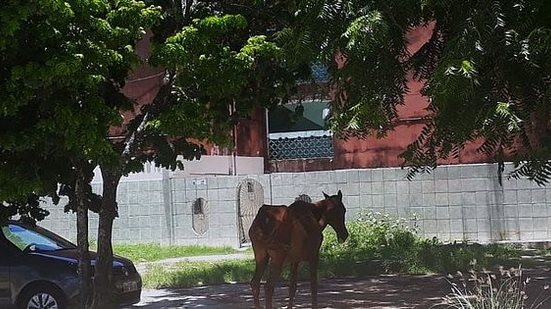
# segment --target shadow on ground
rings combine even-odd
[[[427,308],[439,302],[442,296],[446,294],[449,290],[446,280],[438,276],[381,276],[364,279],[345,279],[321,280],[319,290],[319,303],[321,308]],[[142,297],[142,302],[129,308],[165,309],[172,308],[252,308],[252,298],[249,286],[245,284],[227,284],[214,286],[182,289],[145,290]],[[301,282],[298,287],[296,302],[296,308],[310,308],[310,302],[309,283]],[[282,284],[276,291],[274,296],[276,308],[285,307],[287,293],[287,287]]]

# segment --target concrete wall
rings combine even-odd
[[[152,170],[144,174],[132,175],[122,180],[118,192],[120,217],[114,221],[114,241],[127,243],[152,242],[167,244],[189,244],[238,246],[237,209],[237,187],[244,178],[253,178],[263,185],[265,203],[288,204],[301,194],[308,194],[314,201],[322,198],[322,190],[331,195],[342,189],[349,221],[355,218],[362,212],[375,211],[399,217],[417,216],[420,233],[428,237],[436,236],[443,240],[467,240],[484,242],[499,241],[535,241],[551,239],[551,188],[540,187],[527,180],[503,179],[503,187],[498,184],[496,165],[487,164],[453,165],[439,167],[431,175],[419,175],[411,181],[405,179],[406,171],[398,168],[362,169],[296,173],[279,173],[249,176],[188,176],[180,172]],[[71,239],[75,239],[75,215],[64,214],[60,206],[48,208],[53,214],[41,224]],[[202,235],[195,233],[192,227],[192,203],[200,196],[208,201],[208,231]],[[96,236],[97,216],[91,215],[91,237]],[[101,184],[96,182],[94,186],[99,192]]]
[[[200,160],[189,161],[185,162],[185,169],[177,174],[183,174],[187,176],[200,175],[206,174],[211,175],[226,175],[235,173],[239,175],[260,174],[264,173],[264,157],[250,157],[238,156],[234,157],[230,155],[203,155]]]
[[[268,176],[190,176],[181,172],[174,172],[153,168],[143,173],[131,175],[122,179],[119,185],[117,195],[119,210],[119,217],[114,221],[113,236],[114,243],[149,243],[221,246],[225,245],[235,247],[239,246],[237,227],[237,188],[240,181],[246,178],[255,179],[261,182],[266,192],[269,187]],[[46,208],[52,213],[40,225],[60,234],[70,240],[76,240],[76,215],[63,213],[63,206],[56,206],[46,202]],[[206,200],[208,209],[207,215],[208,227],[206,233],[200,235],[194,231],[192,224],[193,211],[191,206],[198,197]],[[90,212],[90,222],[89,227],[90,239],[97,239],[98,215]],[[92,184],[95,192],[102,193],[100,178],[97,176]]]

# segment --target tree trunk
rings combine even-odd
[[[88,207],[86,201],[85,191],[84,189],[87,183],[82,169],[77,168],[77,177],[75,185],[75,194],[77,211],[77,237],[78,263],[79,280],[80,302],[80,308],[85,308],[87,307],[90,294],[90,284],[91,280],[88,232]]]
[[[95,268],[94,285],[94,292],[91,309],[112,309],[116,308],[114,296],[115,287],[112,278],[113,253],[112,246],[112,233],[113,221],[117,213],[117,206],[116,197],[118,184],[122,175],[107,168],[101,167],[103,182],[103,193],[102,206],[99,215],[98,240],[98,248]]]

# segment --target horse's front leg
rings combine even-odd
[[[273,307],[272,301],[273,297],[274,289],[279,279],[282,269],[284,260],[284,256],[272,256],[270,264],[270,273],[268,278],[265,284],[265,291],[266,309],[272,309]]]
[[[318,278],[317,273],[319,261],[319,258],[315,258],[317,259],[314,259],[309,262],[310,280],[311,293],[312,303],[312,309],[317,309],[318,307],[317,299],[318,285]]]
[[[260,309],[260,282],[266,267],[268,263],[269,259],[267,252],[255,252],[255,272],[250,282],[251,289],[253,294],[254,302],[255,309]]]
[[[294,304],[294,299],[296,294],[297,284],[297,275],[299,262],[295,262],[290,264],[290,277],[289,294],[289,298],[288,309],[292,309],[292,308]]]

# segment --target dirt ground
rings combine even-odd
[[[405,275],[384,275],[360,279],[334,279],[320,280],[319,291],[319,302],[320,308],[347,308],[396,309],[415,308],[419,309],[432,308],[447,308],[443,306],[435,306],[442,303],[443,297],[451,291],[451,286],[443,275],[427,275],[423,276]],[[159,309],[180,308],[210,308],[214,309],[229,308],[252,308],[252,297],[249,286],[245,284],[225,284],[221,285],[182,289],[144,290],[142,296],[142,302],[129,308]],[[527,309],[536,299],[551,296],[551,289],[544,289],[545,285],[551,285],[551,273],[549,269],[544,267],[525,271],[525,276],[531,278],[528,287]],[[310,299],[309,282],[300,282],[298,288],[295,308],[310,308]],[[275,308],[286,308],[287,286],[283,281],[276,290],[274,297]],[[551,309],[551,302],[541,304],[540,309]]]

